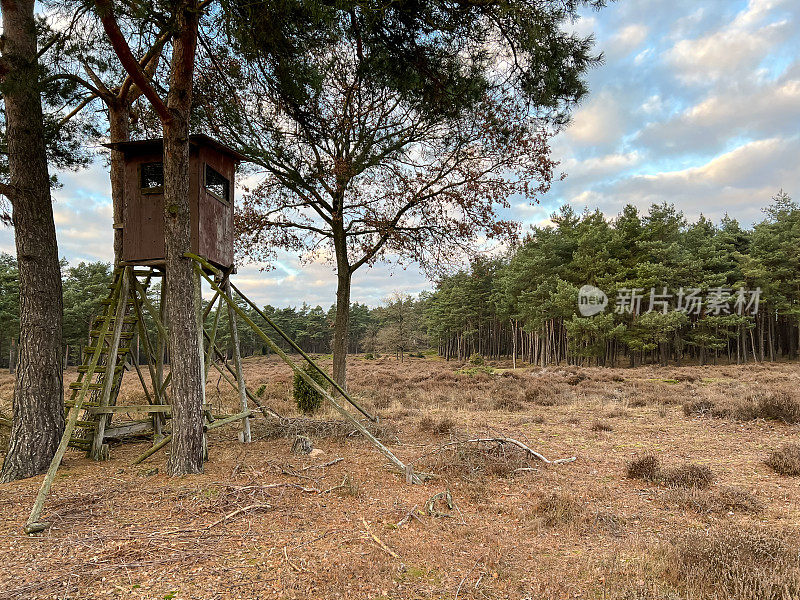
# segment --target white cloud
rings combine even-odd
[[[566,130],[566,136],[571,140],[578,143],[590,145],[602,145],[614,142],[624,133],[625,122],[621,113],[619,99],[614,97],[609,91],[603,90],[593,97],[576,111],[572,122]]]
[[[625,26],[609,38],[609,41],[604,44],[607,56],[612,57],[617,56],[624,57],[637,48],[644,42],[648,34],[648,27],[638,23]]]
[[[796,197],[800,194],[800,175],[796,168],[796,157],[800,151],[800,137],[772,138],[746,143],[697,166],[683,169],[628,177],[576,193],[569,198],[570,202],[578,207],[599,206],[609,214],[616,214],[626,204],[632,204],[644,210],[652,203],[672,202],[692,219],[702,213],[713,218],[720,218],[726,211],[746,223],[760,219],[760,209],[768,203],[777,190],[781,188]]]
[[[784,19],[777,19],[762,25],[779,2],[753,0],[745,10],[739,13],[730,25],[697,38],[688,38],[677,41],[667,54],[667,61],[675,70],[676,76],[683,81],[703,84],[756,67],[770,50],[785,39],[792,29],[791,23]]]

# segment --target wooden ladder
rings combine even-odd
[[[142,287],[146,290],[149,286],[153,271],[145,272],[135,272],[129,267],[116,268],[109,296],[104,301],[104,312],[93,320],[90,333],[90,342],[83,365],[78,367],[78,380],[70,385],[71,397],[65,404],[67,414],[75,404],[75,398],[83,388],[83,376],[91,373],[96,381],[89,383],[89,396],[82,399],[81,407],[85,410],[82,419],[77,420],[75,430],[69,441],[69,447],[87,451],[88,455],[95,460],[107,460],[109,447],[104,442],[105,432],[113,413],[101,410],[116,405],[123,376],[128,366],[129,358],[133,356],[132,340],[141,329],[141,303],[134,289],[132,278],[138,274],[147,277]],[[92,370],[92,362],[99,351],[97,365]]]
[[[128,315],[128,308],[131,302],[130,289],[133,273],[130,267],[120,267],[115,270],[109,296],[103,302],[105,311],[94,321],[91,333],[91,344],[88,348],[84,364],[79,367],[77,380],[70,385],[70,395],[65,404],[66,418],[64,433],[41,486],[25,528],[26,533],[41,531],[48,525],[38,521],[58,468],[68,447],[73,447],[88,451],[100,458],[107,457],[107,447],[103,443],[103,426],[108,415],[97,415],[96,419],[88,416],[79,421],[81,410],[93,406],[106,406],[115,401],[119,386],[130,347],[120,345],[121,339],[130,340],[133,336],[133,328],[139,320]],[[74,436],[76,429],[83,430],[84,436]]]

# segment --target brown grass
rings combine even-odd
[[[151,444],[146,440],[112,447],[110,461],[95,464],[71,449],[55,481],[43,515],[54,525],[34,540],[21,531],[42,478],[0,485],[0,560],[0,600],[22,598],[238,598],[378,598],[400,600],[419,598],[587,598],[657,600],[769,597],[781,581],[796,598],[795,538],[800,488],[762,464],[769,451],[797,441],[797,426],[789,423],[800,377],[797,364],[616,369],[526,366],[512,370],[509,362],[489,363],[474,375],[456,373],[466,365],[435,359],[351,358],[348,386],[355,398],[381,416],[374,430],[400,459],[435,475],[423,485],[406,486],[404,477],[391,470],[387,460],[328,407],[312,420],[299,415],[290,397],[291,372],[274,357],[245,359],[245,379],[262,401],[289,419],[283,426],[259,416],[252,423],[255,441],[246,447],[237,441],[237,425],[212,431],[204,474],[176,479],[166,477],[164,451],[135,468],[129,463]],[[575,462],[547,466],[509,445],[462,443],[466,439],[503,436],[518,439],[551,459],[578,456]],[[237,411],[238,394],[212,376],[206,394],[216,414]],[[449,489],[456,507],[451,518],[428,514],[425,507],[429,497]],[[313,458],[292,454],[291,441],[296,434],[307,435],[324,454]],[[691,400],[711,403],[705,414],[726,418],[687,418],[676,407]],[[125,375],[121,403],[144,403],[136,377]],[[14,380],[0,372],[0,412],[9,414]],[[762,559],[761,538],[779,540],[771,569]],[[612,435],[593,431],[594,423],[614,425]],[[65,384],[75,380],[75,370],[65,372]],[[244,511],[218,525],[213,524],[237,510]],[[439,451],[444,443],[463,441]]]
[[[552,493],[540,499],[536,506],[534,513],[546,527],[555,527],[567,525],[575,525],[578,520],[583,516],[583,510],[581,506],[571,494],[563,493]]]

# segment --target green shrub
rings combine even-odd
[[[311,414],[317,411],[320,407],[322,403],[322,395],[311,386],[306,381],[299,373],[295,373],[293,380],[293,397],[297,405],[299,411],[305,414]],[[312,365],[308,364],[302,370],[324,389],[327,383],[324,377]]]
[[[469,360],[470,364],[479,366],[484,364],[484,360],[483,356],[479,353],[475,353],[470,356]]]
[[[371,353],[366,353],[364,357],[367,360],[372,360],[375,358],[373,354]]]

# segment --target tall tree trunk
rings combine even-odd
[[[168,336],[172,377],[173,435],[167,471],[173,476],[203,472],[203,435],[202,408],[204,387],[195,288],[197,282],[192,262],[183,255],[191,249],[189,154],[189,122],[192,86],[198,26],[198,12],[194,1],[179,4],[176,14],[176,29],[179,33],[174,39],[167,105],[172,117],[164,123],[165,256],[167,281],[166,292]]]
[[[350,309],[351,275],[348,267],[342,269],[340,266],[337,276],[336,311],[332,345],[333,359],[333,380],[346,391],[346,367],[349,331]]]
[[[336,312],[332,344],[333,360],[333,379],[341,388],[346,390],[346,366],[349,331],[351,282],[352,273],[347,250],[347,239],[344,231],[341,212],[337,211],[334,217],[333,229],[335,250],[337,265],[337,275]],[[340,196],[334,199],[335,206],[341,206],[344,198]]]
[[[117,150],[111,150],[110,167],[110,177],[113,212],[113,220],[114,236],[113,243],[115,264],[119,264],[122,259],[123,241],[122,227],[124,220],[124,191],[125,169],[124,153]],[[109,135],[111,143],[126,142],[130,140],[130,108],[126,101],[114,101],[108,106]]]
[[[58,445],[64,429],[62,354],[62,286],[45,145],[42,109],[38,81],[37,43],[33,0],[0,0],[3,23],[3,60],[8,69],[3,90],[6,116],[10,194],[19,272],[20,308],[20,341],[13,401],[13,422],[9,447],[0,476],[0,481],[5,482],[35,475],[47,469]]]

